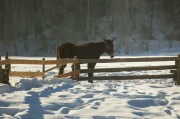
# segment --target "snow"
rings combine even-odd
[[[151,118],[155,119],[159,118],[168,119],[176,119],[180,118],[180,97],[179,86],[173,84],[172,79],[154,79],[118,81],[96,81],[92,84],[85,81],[80,82],[74,81],[69,78],[60,79],[52,77],[57,74],[58,70],[57,68],[46,74],[46,78],[43,80],[39,77],[35,78],[21,77],[10,77],[10,82],[13,87],[4,84],[0,84],[0,118],[5,119],[64,119],[68,118],[73,119],[117,119],[115,118],[124,119],[133,119]],[[109,67],[144,66],[158,65],[162,65],[164,63],[160,62],[154,63],[155,62],[146,63],[107,63],[97,64],[96,68]],[[165,73],[170,72],[166,70],[164,71],[157,71],[141,72],[133,71],[135,72],[105,73],[95,73],[96,76],[128,75],[154,74]],[[42,70],[42,66],[34,65],[12,65],[12,70],[17,71],[38,71]],[[35,59],[43,59],[38,57],[34,58],[30,57],[12,57],[10,58]],[[65,72],[70,71],[71,68],[69,64],[65,70]],[[166,65],[170,65],[175,62],[166,62]],[[47,57],[47,59],[54,59],[56,58]],[[51,64],[50,66],[46,66],[46,68],[52,67]],[[85,68],[86,64],[81,66]],[[104,56],[100,58],[108,58]],[[86,77],[86,74],[81,75]]]

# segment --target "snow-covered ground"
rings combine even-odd
[[[49,119],[91,119],[140,119],[144,118],[149,119],[160,119],[158,118],[167,119],[180,119],[180,87],[173,84],[171,79],[159,79],[153,80],[149,79],[143,80],[112,81],[96,81],[92,84],[85,81],[81,82],[77,82],[72,80],[69,78],[60,79],[52,77],[57,74],[58,70],[54,69],[46,74],[45,80],[43,80],[39,77],[35,78],[19,77],[10,77],[10,82],[13,87],[7,86],[9,85],[0,84],[0,119]],[[109,63],[97,64],[96,68],[107,67],[113,67],[140,66],[147,66],[154,65],[154,61],[153,63]],[[130,75],[134,74],[138,75],[143,74],[156,74],[165,72],[169,72],[168,69],[167,71],[133,72],[108,73],[104,73],[94,74],[97,76],[125,75]],[[36,65],[12,65],[12,70],[21,71],[41,71],[43,67]],[[69,64],[65,70],[66,72],[71,70],[71,68]],[[166,65],[170,65],[175,62],[166,62]],[[28,58],[26,57],[10,57],[13,58]],[[162,64],[162,62],[157,62],[158,66]],[[48,66],[45,68],[52,67],[53,66]],[[83,64],[82,67],[86,67]],[[103,58],[108,58],[106,57],[100,57]]]

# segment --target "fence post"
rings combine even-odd
[[[45,62],[44,62],[42,66],[42,70],[43,74],[42,79],[46,78],[45,77]],[[42,58],[43,61],[45,61],[45,59],[46,58]]]
[[[11,69],[11,65],[10,64],[6,64],[5,67],[5,69],[8,69],[10,73]],[[8,60],[8,52],[6,52],[5,57],[6,60]]]
[[[8,84],[11,85],[9,82],[9,76],[10,66],[8,63],[6,66],[5,64],[5,69],[2,68],[2,65],[0,65],[0,83]],[[1,55],[0,57],[0,62],[1,60]],[[7,56],[8,56],[8,55],[7,54]]]
[[[10,63],[5,65],[5,69],[2,69],[2,73],[3,83],[8,84],[10,85],[9,80],[9,74],[11,71],[11,64]],[[6,50],[5,59],[8,60],[8,58],[9,60],[8,53]]]
[[[4,82],[3,81],[2,76],[2,65],[0,65],[0,83]],[[0,62],[1,60],[1,55],[0,57]]]
[[[79,70],[80,70],[80,66],[79,63],[74,63],[73,65],[73,69],[74,71]],[[74,80],[78,80],[79,76],[79,74],[76,74],[73,76]],[[74,59],[78,59],[78,57],[76,56],[74,56]]]
[[[178,54],[177,63],[177,81],[176,85],[180,85],[180,54]]]
[[[173,83],[174,81],[176,85],[177,81],[177,70],[170,70],[170,73],[174,74],[173,81]],[[177,61],[176,59],[175,64],[177,67]]]

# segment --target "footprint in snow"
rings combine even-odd
[[[54,111],[59,110],[62,106],[63,105],[53,104],[49,104],[51,105],[47,105],[43,107],[45,110],[50,110]]]
[[[81,97],[82,98],[93,98],[94,96],[94,94],[87,94]]]
[[[70,109],[66,107],[62,107],[59,111],[60,112],[63,114],[68,114],[70,110]]]
[[[94,109],[98,109],[99,105],[100,107],[100,102],[95,102],[95,104],[90,108]]]

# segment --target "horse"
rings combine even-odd
[[[79,60],[80,59],[99,59],[100,57],[103,53],[107,53],[110,57],[111,58],[115,57],[114,56],[114,44],[113,46],[114,39],[112,40],[108,39],[104,39],[100,42],[92,42],[84,44],[76,45],[78,44],[69,43],[65,43],[61,45],[57,48],[57,60],[63,58],[74,58],[74,56],[77,56]],[[67,66],[65,65],[61,65],[59,68],[59,75],[64,73],[64,68]],[[88,69],[94,69],[96,63],[88,63],[87,65]],[[93,73],[88,73],[88,77],[93,77]],[[92,80],[88,80],[88,82],[93,83],[93,81]]]

